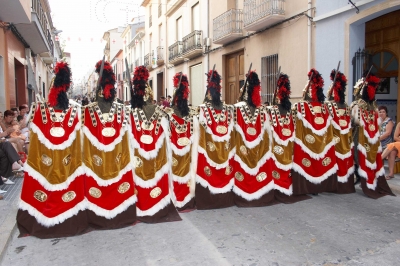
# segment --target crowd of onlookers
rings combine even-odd
[[[0,185],[6,184],[11,185],[15,183],[7,178],[14,175],[16,171],[21,172],[24,170],[22,165],[27,156],[29,145],[29,139],[28,118],[29,108],[27,103],[16,108],[12,108],[0,113]],[[8,192],[0,189],[0,200],[4,198],[1,194]]]

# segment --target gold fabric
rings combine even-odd
[[[178,163],[175,165],[173,163],[172,169],[172,173],[177,176],[183,177],[187,175],[190,170],[191,156],[191,149],[189,152],[182,156],[177,155],[173,153],[173,158],[175,158],[176,159]]]
[[[333,128],[333,132],[334,136],[338,137],[338,140],[335,145],[335,151],[343,155],[348,153],[351,149],[351,141],[352,132],[351,128],[347,134],[340,134],[340,131],[335,128]]]
[[[380,143],[379,139],[375,144],[370,144],[372,143],[368,142],[369,139],[365,137],[363,127],[361,127],[359,128],[358,137],[358,143],[362,145],[364,147],[369,146],[369,150],[370,149],[366,154],[366,158],[370,163],[374,163],[376,162],[376,158],[380,144]]]
[[[245,146],[244,142],[241,136],[235,131],[237,135],[236,138],[236,144],[237,150],[236,155],[250,168],[255,168],[260,159],[268,152],[269,148],[269,137],[267,132],[264,132],[263,139],[258,145],[251,149]],[[247,150],[246,152],[242,152],[242,148]]]
[[[130,162],[129,151],[128,138],[128,134],[125,134],[122,139],[122,141],[115,146],[114,150],[107,152],[97,149],[85,135],[83,141],[84,149],[83,163],[88,167],[100,178],[104,180],[109,180],[116,177],[122,169],[124,169]],[[99,157],[101,160],[100,162]],[[119,163],[116,162],[119,161]]]
[[[296,124],[296,128],[295,133],[297,138],[301,140],[303,144],[304,145],[315,154],[319,154],[323,152],[325,146],[333,141],[333,131],[328,128],[333,126],[329,125],[325,134],[321,136],[314,134],[312,130],[304,126],[302,121],[297,119]],[[313,136],[315,140],[315,142],[314,143],[310,143],[305,140],[305,139],[308,134]]]
[[[77,169],[81,164],[81,158],[80,134],[77,132],[76,138],[70,146],[64,149],[58,150],[51,150],[49,149],[39,141],[37,134],[30,130],[30,143],[29,154],[27,163],[35,170],[43,175],[49,183],[55,185],[65,182]],[[63,159],[69,158],[68,164],[65,164],[66,160]]]
[[[225,145],[227,141],[219,142],[214,142],[211,135],[207,133],[203,126],[200,126],[200,135],[199,146],[203,148],[203,149],[207,151],[207,156],[213,161],[218,164],[221,164],[227,161],[228,159],[229,152],[233,149],[234,145]],[[229,142],[233,142],[234,140],[234,131],[232,131],[231,134]],[[210,150],[209,146],[211,145],[209,144],[207,145],[208,141],[209,142],[215,146],[215,149]]]
[[[135,168],[135,173],[141,177],[144,181],[150,180],[154,178],[157,171],[158,172],[167,162],[166,143],[165,139],[164,139],[162,147],[160,148],[156,157],[152,159],[148,160],[147,160],[140,155],[137,149],[135,149],[134,154],[134,155],[142,160],[143,164],[140,168]]]
[[[281,164],[286,165],[292,163],[292,157],[293,153],[294,143],[289,141],[287,146],[282,146],[276,143],[274,139],[273,139],[272,143],[273,143],[272,147],[279,146],[283,149],[283,154],[275,153],[273,149],[272,151],[277,161]]]

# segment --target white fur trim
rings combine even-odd
[[[60,144],[54,144],[49,140],[48,140],[42,132],[40,128],[32,122],[31,124],[31,128],[33,132],[37,134],[39,141],[49,149],[52,150],[63,150],[72,145],[72,144],[76,138],[77,132],[79,132],[80,128],[81,127],[79,121],[76,125],[74,130],[69,136],[67,140]]]
[[[137,202],[137,197],[138,196],[134,195],[127,199],[118,206],[115,208],[111,210],[104,209],[87,200],[88,204],[88,205],[87,209],[93,211],[96,215],[104,217],[107,219],[111,219],[115,217],[119,214],[127,210],[129,207]]]
[[[191,200],[194,196],[193,194],[189,193],[184,199],[183,201],[176,201],[175,206],[179,208],[181,208]]]
[[[134,137],[132,139],[133,149],[137,149],[140,155],[147,160],[150,160],[156,158],[160,149],[163,146],[164,140],[166,136],[165,131],[159,136],[154,149],[150,151],[147,151],[141,148],[140,145]],[[167,143],[169,142],[168,140]]]
[[[384,167],[382,166],[380,170],[375,173],[375,176],[373,184],[370,184],[366,182],[367,187],[372,190],[376,190],[375,189],[377,185],[377,181],[379,176],[384,175],[385,173]],[[366,172],[359,167],[358,170],[358,174],[362,177],[367,180],[368,176]]]
[[[208,182],[198,175],[196,175],[196,182],[205,188],[208,188],[212,194],[219,194],[228,192],[233,190],[232,189],[234,184],[234,179],[232,178],[229,182],[228,184],[221,188],[216,188],[210,185]]]
[[[26,211],[37,220],[38,223],[48,228],[61,223],[75,215],[77,215],[79,211],[83,211],[86,209],[87,203],[86,199],[84,199],[79,203],[70,209],[56,216],[51,218],[44,215],[39,211],[35,208],[21,199],[20,200],[19,205],[19,209]]]
[[[363,132],[364,136],[368,139],[368,142],[372,144],[376,144],[379,140],[380,134],[379,130],[377,130],[376,134],[371,138],[365,128],[365,126],[363,126]]]
[[[240,167],[247,173],[253,176],[257,175],[259,172],[260,167],[262,167],[271,156],[271,152],[269,151],[265,153],[265,154],[257,163],[257,164],[254,168],[250,168],[244,161],[243,163],[242,159],[236,154],[235,153],[234,160],[239,163]]]
[[[228,157],[226,161],[220,164],[217,163],[213,161],[209,158],[206,150],[205,150],[199,145],[197,149],[198,149],[198,153],[200,153],[204,155],[208,164],[217,169],[221,169],[227,167],[228,163],[229,165],[229,160],[234,156],[236,152],[236,148],[234,148],[229,152]]]
[[[257,191],[251,194],[244,191],[239,188],[240,187],[234,186],[233,188],[233,192],[237,195],[247,200],[248,201],[256,200],[260,198],[267,193],[274,189],[274,183],[272,179],[268,184]]]
[[[243,141],[246,146],[247,147],[251,149],[255,147],[263,140],[264,130],[263,128],[260,133],[255,140],[251,141],[247,141],[244,133],[241,127],[237,124],[236,123],[234,127],[241,137]]]
[[[191,172],[189,171],[186,175],[182,177],[172,174],[173,181],[174,181],[180,184],[187,184],[188,182],[191,178]]]
[[[232,105],[235,107],[245,106],[246,104],[246,102],[242,101],[234,104]]]
[[[342,183],[346,183],[348,180],[349,176],[353,174],[354,172],[354,168],[355,170],[354,166],[353,166],[349,168],[347,172],[344,176],[341,176],[337,175],[338,181],[338,182]]]
[[[339,134],[345,135],[343,134],[348,134],[351,128],[351,122],[348,123],[347,128],[343,129],[341,129],[341,126],[337,124],[335,120],[333,118],[331,121],[332,126],[337,130],[341,133]]]
[[[364,146],[360,144],[359,143],[357,147],[360,152],[366,157],[365,159],[365,163],[368,168],[372,170],[376,170],[377,165],[375,160],[374,164],[373,162],[372,164],[369,160],[368,162],[367,156],[367,152],[365,148],[366,147],[362,147]]]
[[[335,146],[335,142],[333,140],[325,146],[324,150],[320,153],[319,154],[315,153],[312,151],[307,147],[304,144],[300,139],[296,138],[295,139],[295,143],[299,145],[305,153],[306,153],[312,158],[318,160],[324,158],[327,152],[334,146]]]
[[[168,161],[162,168],[155,173],[153,178],[145,181],[144,179],[137,174],[135,172],[134,178],[135,184],[143,188],[150,188],[156,186],[163,176],[169,172],[170,165]]]
[[[83,127],[83,132],[84,134],[89,140],[92,144],[94,146],[98,149],[102,151],[108,152],[114,150],[115,146],[120,143],[127,130],[125,126],[121,128],[119,136],[111,143],[106,145],[100,142],[90,131],[87,127]]]
[[[330,176],[336,173],[338,168],[337,164],[335,163],[334,167],[333,167],[322,175],[317,177],[314,177],[305,172],[301,167],[294,162],[293,163],[293,170],[305,178],[310,182],[314,184],[319,184],[325,180]]]
[[[291,196],[293,193],[292,185],[290,185],[289,189],[284,188],[280,186],[275,183],[274,185],[274,189],[275,189],[288,196]]]
[[[146,216],[152,216],[167,206],[171,201],[170,195],[168,194],[156,204],[154,206],[147,210],[144,211],[140,210],[137,206],[137,216],[141,217]]]
[[[86,175],[91,176],[96,181],[99,186],[104,186],[102,187],[108,186],[117,182],[121,180],[122,176],[126,174],[128,172],[133,170],[132,165],[131,163],[128,163],[124,168],[119,171],[118,175],[110,179],[106,180],[103,179],[93,172],[94,171],[84,164],[83,165],[85,169]]]
[[[178,148],[175,144],[171,142],[171,146],[172,150],[176,155],[183,156],[189,152],[192,145],[191,144],[186,146],[182,148]],[[190,139],[191,143],[193,143],[193,136],[192,136],[188,139]]]
[[[331,120],[332,120],[331,116],[328,116],[326,123],[326,124],[322,129],[318,130],[313,127],[302,115],[301,112],[297,112],[297,119],[301,120],[303,123],[304,127],[309,128],[313,133],[318,135],[321,136],[325,134],[328,129],[330,125]]]
[[[273,138],[277,144],[281,145],[282,146],[287,146],[290,141],[294,141],[295,135],[294,131],[292,135],[290,138],[289,138],[285,140],[282,140],[277,133],[273,130],[272,133]]]
[[[352,152],[351,150],[345,154],[342,154],[337,151],[335,151],[335,153],[336,157],[342,160],[344,160],[352,156]]]
[[[271,156],[275,164],[278,168],[282,170],[287,171],[292,169],[292,162],[289,162],[291,163],[285,165],[280,163],[277,159],[273,153],[272,152]],[[293,159],[293,156],[292,157]]]
[[[204,114],[202,108],[199,117],[199,122],[203,122],[207,125],[206,129],[205,127],[206,133],[210,134],[214,142],[222,142],[227,141],[230,139],[232,130],[234,126],[233,115],[232,113],[231,115],[231,119],[230,124],[229,124],[227,133],[223,136],[221,137],[214,135],[212,131],[208,126],[207,121],[204,116]]]
[[[85,167],[81,166],[78,167],[63,183],[57,184],[52,184],[40,173],[33,168],[27,163],[24,164],[24,169],[29,175],[43,186],[46,190],[51,191],[60,191],[68,188],[71,183],[79,176],[85,174]]]

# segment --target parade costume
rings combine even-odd
[[[233,166],[235,151],[235,147],[233,127],[234,126],[232,106],[224,104],[220,101],[221,89],[221,79],[219,74],[215,71],[210,70],[207,76],[207,84],[206,104],[200,105],[199,120],[200,127],[199,132],[198,157],[198,162],[196,176],[196,205],[198,209],[209,209],[229,207],[234,205],[232,189],[234,181],[233,179],[234,175]]]
[[[240,207],[254,207],[271,205],[275,203],[274,198],[274,181],[271,173],[270,128],[269,119],[261,105],[261,92],[260,81],[256,72],[252,71],[247,75],[246,83],[241,90],[240,102],[234,105],[235,110],[235,141],[236,153],[234,157],[233,171],[235,179],[233,189],[235,204]]]
[[[355,96],[360,99],[353,102],[351,108],[352,119],[355,126],[353,134],[354,140],[356,167],[356,173],[361,179],[361,186],[364,193],[369,197],[376,199],[386,195],[394,195],[389,187],[385,178],[385,171],[381,155],[382,149],[379,139],[378,113],[375,106],[375,93],[380,81],[379,78],[371,73],[365,78],[360,79],[355,86]]]
[[[133,163],[135,166],[135,180],[138,198],[137,209],[138,220],[149,223],[176,221],[182,220],[181,219],[172,201],[172,177],[170,178],[171,161],[169,157],[168,144],[169,146],[169,126],[167,114],[157,106],[152,104],[153,99],[151,88],[147,85],[147,81],[149,74],[145,66],[140,66],[135,69],[134,74],[130,118],[131,122],[130,127],[132,138]]]
[[[177,73],[173,79],[174,86],[176,89],[172,104],[172,111],[170,115],[170,139],[172,156],[171,154],[172,174],[175,206],[180,211],[194,209],[195,207],[195,175],[197,163],[198,126],[198,119],[190,113],[190,110],[188,105],[189,87],[187,76]]]
[[[336,177],[337,168],[332,127],[329,112],[324,103],[325,96],[323,93],[323,86],[324,82],[322,77],[314,68],[308,74],[309,82],[305,89],[304,100],[294,105],[294,111],[296,118],[296,126],[292,175],[293,183],[293,193],[296,195],[307,194],[309,193],[314,194],[322,192],[334,192],[337,188],[337,175]]]
[[[49,95],[49,103],[39,102],[32,104],[30,119],[30,147],[28,159],[24,166],[25,173],[17,217],[17,223],[21,235],[31,235],[41,238],[66,237],[83,233],[88,227],[87,215],[85,210],[87,206],[84,189],[84,170],[82,164],[80,129],[81,123],[79,119],[80,111],[79,106],[72,106],[68,104],[67,92],[71,83],[71,72],[67,63],[58,62],[54,70],[55,76]]]
[[[108,62],[104,62],[104,67],[96,97],[96,102],[83,107],[83,115],[82,119],[84,124],[83,133],[83,160],[86,174],[85,185],[85,191],[88,202],[88,215],[89,223],[93,228],[101,229],[118,228],[134,224],[136,221],[136,204],[137,198],[135,194],[135,185],[133,179],[133,168],[131,162],[129,150],[128,129],[127,123],[129,114],[124,110],[124,106],[115,100],[115,76],[111,66]],[[96,72],[100,72],[101,60],[96,65]]]
[[[267,109],[271,126],[271,148],[272,156],[271,169],[272,177],[274,178],[275,198],[277,200],[284,203],[293,203],[302,200],[309,199],[310,197],[303,195],[293,195],[293,188],[291,175],[293,160],[293,153],[295,134],[295,123],[292,115],[290,97],[291,91],[289,77],[285,74],[280,74],[277,82],[276,103],[269,107]]]
[[[335,144],[336,161],[338,166],[337,176],[338,182],[336,193],[344,194],[351,193],[355,193],[354,180],[354,145],[352,138],[351,118],[350,109],[345,102],[345,92],[347,83],[347,79],[345,75],[339,71],[336,73],[336,70],[332,70],[330,77],[333,82],[336,74],[336,78],[335,82],[330,89],[328,93],[328,102],[326,103],[332,118],[331,122]]]

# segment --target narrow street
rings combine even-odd
[[[106,231],[93,231],[81,236],[67,238],[42,240],[34,237],[18,238],[18,232],[14,233],[3,260],[2,265],[24,266],[29,265],[168,265],[352,265],[400,265],[400,197],[385,197],[378,200],[368,199],[357,187],[357,193],[348,195],[321,194],[309,200],[290,205],[281,204],[260,208],[233,208],[205,211],[196,211],[180,214],[183,220],[179,222],[156,224],[140,224],[122,229]]]

